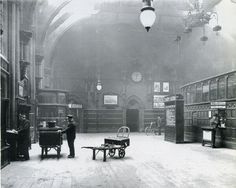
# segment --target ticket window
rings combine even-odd
[[[226,116],[227,118],[226,110],[224,109],[218,109],[219,121],[219,127],[224,128],[226,127]]]
[[[226,126],[226,120],[227,116],[226,111],[225,109],[217,109],[217,110],[213,112],[211,111],[208,112],[208,115],[209,119],[213,117],[212,116],[215,114],[218,114],[219,125],[217,126],[220,128],[225,128]]]

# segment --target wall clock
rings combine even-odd
[[[133,72],[131,76],[132,80],[135,82],[140,82],[142,79],[142,74],[139,72]]]

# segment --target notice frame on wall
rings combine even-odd
[[[118,105],[118,95],[112,94],[104,94],[103,97],[103,104],[106,105]]]
[[[166,95],[153,95],[153,108],[165,108],[164,99]]]
[[[171,106],[166,107],[166,125],[171,126],[175,126],[176,124],[175,120],[176,118],[175,113],[176,113],[175,109],[175,105],[171,105]]]
[[[159,82],[154,82],[154,83],[153,87],[154,85],[153,91],[156,92],[160,92],[161,90],[161,83]]]
[[[163,82],[163,92],[169,92],[169,82]]]

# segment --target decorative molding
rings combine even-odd
[[[37,54],[35,56],[35,60],[37,65],[41,65],[42,61],[44,57],[44,56]]]
[[[29,64],[30,66],[30,63],[26,61],[20,60],[20,80],[27,79],[28,79],[27,76],[27,68]]]
[[[28,43],[29,41],[32,37],[32,32],[30,31],[20,30],[20,37],[21,41],[25,41],[23,42]]]

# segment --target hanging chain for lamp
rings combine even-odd
[[[207,35],[206,37],[205,34],[205,25],[203,25],[203,35],[200,39],[203,43],[204,45],[205,43],[208,39]]]

